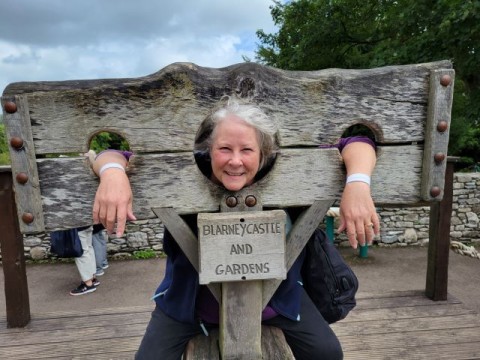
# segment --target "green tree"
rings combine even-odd
[[[259,29],[257,35],[261,42],[256,53],[256,60],[268,65],[289,70],[315,70],[334,67],[349,68],[367,68],[389,65],[428,62],[446,59],[453,60],[456,76],[450,148],[448,153],[466,157],[473,161],[480,162],[479,118],[480,110],[480,0],[298,0],[285,3],[276,0],[271,8],[272,18],[279,29],[277,33],[268,34]]]
[[[0,121],[0,165],[6,165],[10,164],[9,152],[6,137],[4,124]]]

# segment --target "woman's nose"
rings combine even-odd
[[[233,152],[229,162],[230,162],[231,165],[235,165],[237,166],[242,165],[241,153]]]

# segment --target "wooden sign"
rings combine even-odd
[[[201,285],[216,282],[268,279],[286,279],[285,255],[286,223],[286,213],[282,210],[271,210],[273,211],[213,213],[204,213],[198,214],[198,229],[200,261],[199,270],[199,279]]]

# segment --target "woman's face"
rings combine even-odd
[[[260,157],[260,147],[258,142],[256,130],[245,122],[240,118],[234,115],[228,115],[225,119],[221,120],[217,125],[213,135],[213,141],[210,153],[211,157],[212,173],[212,181],[222,184],[227,189],[231,191],[237,191],[253,183],[254,178],[259,169]]]

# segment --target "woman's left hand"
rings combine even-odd
[[[371,196],[370,187],[368,184],[361,182],[353,182],[346,184],[344,189],[340,204],[340,225],[337,230],[339,233],[346,230],[350,245],[356,249],[359,243],[363,247],[366,243],[371,244],[375,236],[379,234],[380,228],[380,224],[379,217],[376,211],[373,200]]]

